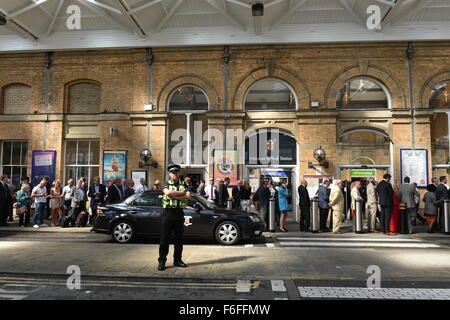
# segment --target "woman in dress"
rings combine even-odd
[[[399,233],[400,231],[400,222],[399,203],[399,199],[398,194],[399,190],[399,186],[398,184],[394,184],[393,205],[392,216],[390,224],[390,229],[391,233]]]
[[[288,210],[288,202],[287,197],[289,196],[289,192],[288,191],[285,183],[283,183],[278,189],[278,202],[281,216],[280,219],[280,230],[283,232],[287,232],[286,226],[286,222],[288,214],[287,212]]]
[[[61,211],[63,206],[63,198],[61,186],[61,182],[59,180],[55,180],[53,184],[53,187],[50,192],[50,198],[51,218],[51,222],[53,227],[56,227],[58,225],[58,221],[61,215]]]

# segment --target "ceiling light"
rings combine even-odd
[[[252,5],[252,15],[255,17],[259,16],[263,16],[264,14],[264,4],[262,3],[256,3]]]

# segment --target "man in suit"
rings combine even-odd
[[[320,214],[320,231],[323,232],[330,232],[331,230],[326,227],[326,223],[328,218],[330,208],[329,205],[329,192],[328,188],[330,183],[328,179],[325,179],[322,184],[319,188],[318,193],[318,198]]]
[[[7,175],[2,175],[0,178],[0,226],[8,226],[7,220],[9,212],[9,209],[11,201],[11,194],[9,188],[7,184],[8,179]]]
[[[448,199],[449,198],[447,186],[446,187],[447,181],[447,177],[442,175],[439,179],[439,185],[437,186],[436,193],[436,198],[438,202],[438,218],[437,220],[438,228],[442,230],[443,228],[444,205],[444,200]]]
[[[417,213],[415,198],[416,197],[420,196],[414,186],[410,184],[410,180],[409,176],[404,178],[404,183],[399,189],[398,195],[400,203],[406,204],[409,217],[409,233],[412,234],[413,232],[413,227],[416,223]]]
[[[236,183],[236,187],[235,185],[232,189],[233,208],[233,209],[240,210],[241,210],[241,195],[243,191],[242,184],[242,183],[239,179]]]
[[[391,174],[385,174],[382,181],[378,185],[376,189],[378,194],[379,199],[379,203],[381,207],[380,224],[380,228],[383,233],[390,236],[395,236],[395,233],[390,232],[390,223],[392,215],[393,203],[393,196],[394,192],[392,186],[390,182],[391,178]]]
[[[121,186],[121,180],[120,178],[116,178],[108,189],[107,194],[107,204],[114,204],[120,202],[124,197],[123,192]]]
[[[134,194],[134,190],[132,190],[128,184],[128,182],[125,178],[124,180],[123,178],[121,186],[121,190],[123,194],[123,199],[125,199],[129,197]]]
[[[378,201],[378,197],[375,186],[376,182],[374,178],[372,176],[370,179],[369,177],[369,182],[366,189],[367,195],[368,220],[368,230],[371,232],[375,233],[379,232],[376,228],[376,218]]]
[[[334,180],[334,186],[331,188],[329,200],[330,202],[329,204],[333,211],[333,234],[343,234],[340,230],[342,220],[344,205],[344,198],[343,194],[341,190],[342,184],[342,180]]]
[[[100,177],[97,176],[93,178],[94,182],[89,188],[88,195],[90,198],[90,203],[91,213],[89,224],[92,225],[95,220],[95,219],[97,212],[97,206],[100,204],[104,204],[105,202],[105,198],[107,194],[106,190],[106,186],[100,183]]]
[[[309,229],[310,223],[310,208],[311,204],[310,197],[308,192],[307,187],[308,184],[306,180],[302,180],[300,185],[298,188],[299,199],[300,215],[300,231],[306,231],[306,233]]]
[[[268,180],[269,179],[265,178],[261,181],[261,184],[257,190],[253,198],[254,201],[258,201],[258,208],[260,217],[264,222],[265,220],[267,231],[269,228],[269,215],[268,217],[269,211],[269,203],[271,195],[270,191],[268,187]]]

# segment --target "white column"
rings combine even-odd
[[[449,153],[450,151],[450,111],[447,111],[446,114],[447,114],[447,118],[448,132],[448,137],[449,149]]]
[[[187,147],[186,145],[187,155],[186,154],[187,158],[186,166],[190,166],[191,164],[191,135],[190,131],[191,127],[191,121],[190,121],[192,113],[186,113],[187,125],[187,134],[186,141]]]
[[[390,173],[392,177],[391,180],[392,184],[395,184],[395,180],[394,163],[394,145],[392,141],[390,141],[390,169],[391,173]],[[400,169],[401,171],[401,168]]]

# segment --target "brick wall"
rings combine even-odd
[[[232,119],[242,119],[236,127],[278,127],[293,134],[299,143],[299,155],[300,175],[317,173],[314,169],[308,169],[308,161],[315,162],[311,152],[320,145],[326,150],[330,168],[321,170],[323,174],[336,175],[336,166],[344,161],[337,154],[337,138],[344,129],[367,127],[383,131],[390,136],[395,145],[395,174],[398,179],[400,148],[411,147],[411,119],[406,109],[410,104],[406,50],[407,43],[343,43],[345,44],[230,46],[231,58],[229,63],[228,106],[225,112],[223,46],[214,46],[153,49],[153,90],[149,97],[147,91],[147,66],[145,49],[106,50],[55,52],[52,56],[52,64],[49,70],[44,69],[44,53],[0,54],[0,88],[12,83],[22,83],[31,87],[28,115],[0,115],[0,140],[24,139],[29,141],[30,150],[44,148],[58,150],[57,178],[63,178],[63,148],[67,124],[74,126],[88,123],[98,123],[100,134],[96,138],[100,140],[100,152],[105,149],[128,150],[128,178],[132,170],[139,170],[139,151],[150,144],[158,168],[149,168],[151,179],[162,179],[165,173],[167,112],[166,107],[170,94],[181,84],[196,85],[205,91],[211,104],[211,111],[221,111],[213,126],[223,130],[224,116],[234,111]],[[336,111],[334,99],[341,85],[350,78],[359,75],[372,76],[384,83],[392,97],[394,110],[405,110],[403,114],[395,117],[388,111],[374,111],[352,114]],[[253,83],[264,77],[278,78],[288,83],[294,90],[299,99],[299,112],[260,114],[256,118],[243,110],[243,100],[246,92]],[[450,72],[450,43],[445,42],[414,43],[415,54],[413,76],[415,107],[420,108],[427,107],[421,102],[427,97],[426,83],[441,81],[443,72]],[[100,103],[95,95],[78,109],[80,113],[88,112],[98,104],[100,113],[93,115],[67,115],[70,85],[80,81],[90,81],[100,86]],[[416,115],[416,146],[431,149],[429,114]],[[45,110],[45,76],[47,72],[49,81],[48,116]],[[145,113],[143,107],[146,102],[157,104],[158,112]],[[119,135],[115,137],[109,134],[109,128],[119,128]],[[319,109],[310,108],[310,101],[319,101]]]

